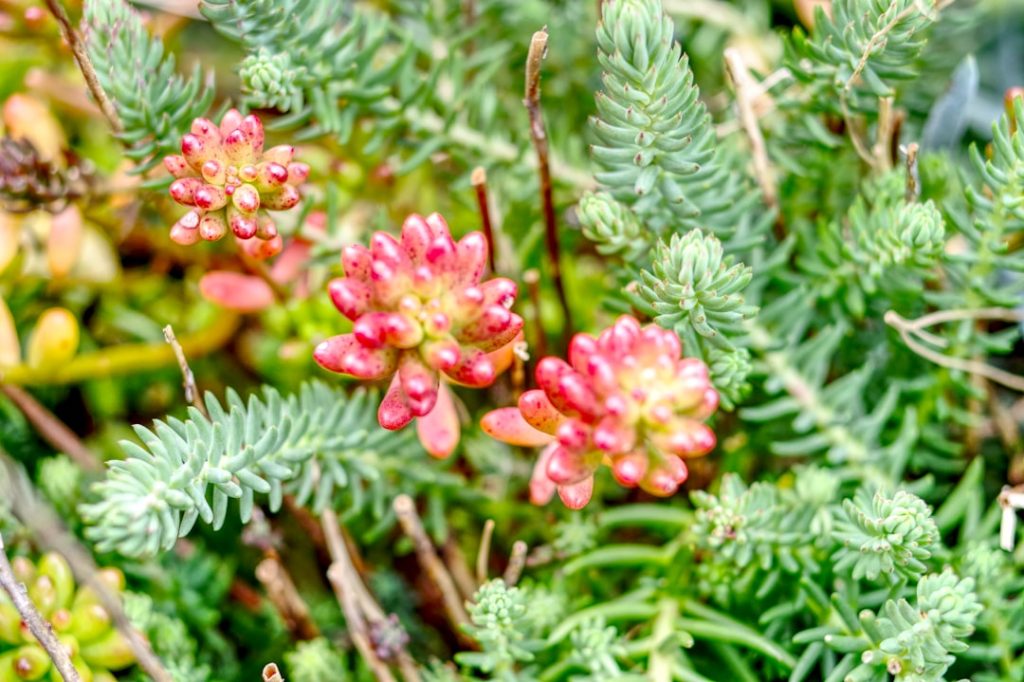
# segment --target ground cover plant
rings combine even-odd
[[[1024,362],[1024,6],[1015,0],[76,0],[0,1],[0,681],[570,681],[1011,682],[1024,679],[1024,551],[1017,520],[1024,503]]]

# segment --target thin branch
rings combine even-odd
[[[257,565],[255,572],[256,577],[264,587],[270,600],[281,615],[283,620],[294,637],[301,640],[312,640],[321,634],[310,614],[309,608],[299,593],[292,579],[276,552],[272,552]]]
[[[893,147],[892,141],[895,134],[897,118],[893,109],[893,97],[884,97],[879,99],[879,110],[876,130],[875,143],[872,150],[872,155],[875,160],[873,166],[877,169],[887,172],[892,166],[891,151]]]
[[[914,335],[918,328],[943,321],[949,321],[961,319],[986,319],[1019,320],[1024,318],[1024,313],[1007,309],[996,308],[973,311],[962,310],[954,311],[940,311],[913,321],[907,321],[894,311],[890,310],[884,315],[884,321],[898,331],[903,341],[911,351],[934,363],[947,368],[981,376],[1013,390],[1024,392],[1024,377],[1011,373],[978,360],[953,357],[934,350],[920,343]],[[926,322],[930,317],[932,321]]]
[[[44,620],[30,599],[25,585],[17,581],[5,551],[2,535],[0,533],[0,587],[7,593],[21,617],[46,652],[65,682],[81,682],[81,677],[72,665],[68,651],[58,640],[49,622]]]
[[[536,150],[545,228],[546,245],[551,268],[552,280],[562,309],[564,322],[564,334],[567,339],[573,328],[572,320],[561,271],[560,250],[556,213],[554,203],[549,158],[549,145],[540,102],[540,87],[541,65],[547,50],[548,33],[546,27],[532,35],[526,65],[525,90],[524,103],[529,114],[531,139]]]
[[[504,582],[509,586],[514,586],[518,581],[521,576],[525,564],[528,551],[528,544],[520,539],[513,543],[508,565],[503,575]]]
[[[442,554],[445,564],[452,576],[462,596],[466,599],[472,598],[477,588],[477,584],[470,571],[466,558],[454,537],[450,535],[442,546]]]
[[[737,106],[739,110],[739,116],[751,148],[754,173],[766,205],[773,208],[779,205],[773,170],[768,155],[764,139],[759,125],[754,103],[758,95],[755,91],[757,86],[744,61],[741,52],[736,48],[727,48],[724,53],[726,66],[735,88]]]
[[[906,184],[905,199],[908,203],[917,201],[919,196],[918,177],[918,168],[917,161],[919,149],[918,143],[914,142],[900,148],[905,155],[906,177]]]
[[[488,578],[488,568],[490,551],[495,523],[493,519],[487,519],[483,528],[476,561],[476,576],[478,585],[486,582]]]
[[[46,0],[46,5],[59,24],[62,35],[72,50],[73,56],[81,71],[88,87],[115,134],[121,135],[124,131],[123,125],[113,104],[107,96],[99,82],[96,71],[88,56],[87,50],[81,37],[72,25],[68,16],[60,0]]]
[[[345,618],[349,635],[360,655],[367,664],[376,679],[382,682],[392,682],[394,678],[388,667],[378,656],[370,640],[365,615],[359,604],[357,584],[359,580],[340,531],[339,521],[334,511],[329,508],[321,512],[321,521],[332,562],[328,570],[327,574]]]
[[[94,591],[102,608],[109,614],[116,628],[126,640],[140,667],[155,682],[174,682],[160,660],[153,652],[145,638],[132,625],[123,608],[119,595],[98,577],[98,569],[92,556],[63,526],[61,521],[55,512],[38,498],[22,470],[5,453],[0,453],[0,464],[5,470],[0,476],[0,480],[7,479],[7,490],[0,490],[8,498],[13,512],[22,523],[33,532],[42,547],[60,553],[66,559],[79,583],[88,587]]]
[[[164,338],[171,347],[173,351],[183,378],[183,388],[186,400],[200,411],[204,416],[209,417],[207,410],[197,386],[194,374],[189,365],[184,351],[175,334],[171,325],[166,325],[163,329]]]
[[[488,256],[491,273],[497,273],[496,262],[496,246],[494,232],[488,200],[486,171],[481,165],[472,170],[471,182],[474,188],[481,217],[483,231],[488,245]]]
[[[393,504],[398,520],[405,533],[412,541],[420,564],[440,590],[444,606],[450,621],[455,627],[456,634],[461,640],[469,641],[463,629],[470,622],[462,600],[451,576],[438,556],[427,534],[417,513],[412,498],[405,494],[397,496]]]
[[[101,461],[79,438],[75,433],[30,394],[19,387],[5,384],[0,385],[0,389],[22,413],[43,439],[57,450],[66,454],[77,464],[85,470],[97,472],[103,469]]]

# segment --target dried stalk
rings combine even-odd
[[[916,339],[921,338],[939,348],[946,348],[948,344],[945,339],[925,331],[924,327],[945,322],[969,319],[982,320],[1021,321],[1024,317],[1024,312],[1005,308],[985,308],[976,310],[961,309],[935,312],[917,319],[908,321],[891,309],[884,316],[885,322],[896,329],[908,348],[925,359],[944,367],[983,377],[1013,390],[1024,392],[1024,378],[978,360],[952,357],[936,351],[922,344]]]
[[[2,534],[0,534],[0,587],[7,593],[21,617],[48,655],[65,682],[81,682],[81,677],[72,665],[67,649],[60,643],[49,622],[44,620],[28,596],[27,588],[16,580],[5,550]]]
[[[198,409],[204,416],[209,417],[206,407],[202,400],[196,383],[194,374],[189,365],[184,350],[178,341],[171,325],[166,325],[163,329],[164,338],[171,347],[173,351],[183,378],[183,388],[186,401]]]
[[[257,566],[255,572],[256,577],[264,587],[270,600],[295,638],[302,640],[312,640],[320,635],[319,629],[311,617],[308,606],[302,598],[288,572],[282,563],[280,557],[275,552],[261,561]]]
[[[441,548],[444,561],[461,595],[466,599],[471,599],[477,588],[477,584],[469,568],[466,558],[454,537],[449,536]]]
[[[47,7],[56,20],[60,28],[62,35],[70,47],[77,65],[82,73],[88,87],[115,134],[121,135],[124,131],[123,125],[113,104],[106,94],[99,82],[98,77],[81,37],[72,25],[66,12],[59,0],[46,0]]]
[[[378,656],[370,640],[366,619],[359,602],[359,588],[356,584],[359,580],[340,531],[339,521],[333,510],[325,509],[321,514],[322,525],[332,561],[327,573],[328,579],[332,586],[347,623],[349,635],[359,653],[367,664],[376,679],[382,682],[391,682],[395,679],[388,667]]]
[[[528,547],[527,543],[521,540],[519,540],[513,543],[512,550],[510,555],[509,562],[503,575],[503,579],[506,585],[513,586],[517,583],[521,575],[526,562]]]
[[[486,171],[481,165],[472,170],[471,181],[474,188],[481,217],[483,231],[488,245],[488,256],[491,273],[497,273],[496,262],[496,245],[488,198]]]
[[[757,85],[750,73],[739,50],[735,48],[727,48],[724,54],[726,66],[735,88],[737,105],[741,122],[749,142],[753,158],[753,170],[766,205],[773,208],[778,206],[778,196],[773,172],[754,106],[757,96]]]
[[[919,145],[915,142],[908,145],[900,149],[905,154],[906,178],[906,183],[905,200],[909,203],[917,201],[919,196],[918,177],[918,168],[917,161],[919,149]]]
[[[285,682],[276,663],[270,663],[263,667],[262,676],[263,682]]]
[[[572,320],[561,271],[560,252],[556,214],[554,203],[549,158],[550,150],[540,102],[540,85],[541,63],[546,54],[548,34],[546,27],[532,35],[526,65],[525,91],[524,104],[528,111],[530,123],[530,135],[537,154],[545,229],[546,246],[551,267],[552,279],[562,309],[564,322],[564,333],[566,337],[570,336],[573,327]]]
[[[451,576],[437,554],[434,547],[424,529],[411,497],[403,494],[396,497],[393,506],[399,522],[407,536],[412,540],[419,562],[440,590],[445,610],[460,639],[468,640],[462,628],[470,623],[460,596]]]
[[[66,454],[79,466],[88,471],[97,472],[103,469],[101,461],[79,438],[75,433],[27,392],[16,386],[0,385],[0,389],[22,413],[43,439],[57,450]]]
[[[476,561],[476,576],[478,584],[482,584],[488,580],[488,569],[490,550],[495,524],[494,519],[487,519],[483,528]]]

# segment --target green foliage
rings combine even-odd
[[[912,79],[916,75],[910,66],[925,44],[925,30],[934,20],[937,3],[914,0],[837,0],[832,3],[830,12],[816,11],[814,29],[808,37],[799,28],[794,31],[787,60],[793,75],[809,87],[808,97],[816,106],[839,112],[844,105],[856,111],[877,111],[877,98],[893,96],[894,82]]]
[[[198,62],[189,78],[177,74],[174,55],[165,53],[162,41],[149,35],[138,13],[123,0],[86,0],[84,8],[88,54],[95,67],[102,88],[114,103],[124,128],[121,138],[128,156],[138,164],[137,172],[144,173],[159,164],[163,156],[177,152],[181,135],[188,131],[193,119],[207,113],[214,96],[212,76],[204,80]]]
[[[656,322],[663,327],[675,330],[683,341],[686,354],[704,359],[710,365],[713,381],[728,407],[743,397],[749,365],[749,352],[737,338],[744,334],[740,323],[756,314],[756,307],[745,303],[742,292],[753,276],[749,267],[724,254],[722,245],[717,238],[695,229],[683,235],[674,234],[668,244],[660,240],[655,248],[651,270],[643,270],[636,289],[640,298],[654,313]]]
[[[844,501],[843,514],[837,525],[837,538],[846,545],[836,556],[835,570],[842,571],[852,566],[852,576],[876,581],[883,574],[891,581],[901,579],[918,580],[927,569],[926,562],[939,546],[939,533],[927,504],[918,497],[905,491],[898,491],[890,497],[878,492],[872,497],[862,490],[853,501]]]
[[[598,60],[604,70],[603,81],[604,91],[596,93],[597,115],[590,122],[596,141],[591,150],[600,168],[595,178],[616,199],[629,207],[658,234],[670,229],[705,227],[724,239],[734,233],[742,215],[751,210],[758,197],[744,186],[717,152],[714,130],[687,59],[674,37],[675,26],[657,0],[612,0],[602,4],[602,19],[597,31]]]
[[[462,665],[479,670],[491,676],[487,679],[508,680],[526,679],[517,675],[517,665],[534,660],[534,652],[542,643],[535,638],[537,633],[530,615],[529,594],[521,588],[507,586],[502,579],[494,579],[481,586],[468,608],[472,624],[466,631],[481,645],[481,652],[464,652],[457,655],[456,660]]]
[[[294,650],[285,654],[285,662],[288,674],[287,679],[296,682],[342,682],[349,678],[345,672],[347,665],[343,658],[327,639],[321,636],[309,641],[298,643]]]
[[[383,515],[387,499],[385,471],[398,463],[386,461],[412,449],[407,434],[387,432],[376,425],[373,395],[362,391],[348,398],[321,383],[309,383],[297,394],[286,397],[268,387],[261,398],[252,395],[246,403],[232,390],[224,407],[209,393],[205,399],[209,420],[197,408],[189,407],[187,421],[171,418],[150,428],[135,427],[142,446],[130,441],[121,442],[128,459],[112,462],[108,478],[95,487],[96,502],[82,507],[83,517],[93,525],[87,532],[102,548],[136,556],[171,548],[177,538],[188,534],[198,519],[217,528],[224,524],[230,499],[239,499],[242,521],[250,518],[257,493],[268,495],[271,509],[278,509],[285,493],[294,494],[298,503],[321,509],[332,502],[335,491],[345,489],[353,512],[369,504],[377,516]],[[435,480],[444,474],[428,473]]]
[[[626,262],[634,262],[646,253],[648,240],[650,235],[630,208],[619,202],[606,192],[586,192],[577,205],[577,214],[585,237],[596,244],[597,251],[604,255],[617,256]]]

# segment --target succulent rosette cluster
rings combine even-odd
[[[356,244],[343,249],[342,260],[345,276],[331,281],[328,290],[336,308],[354,323],[352,332],[325,339],[314,351],[315,360],[326,369],[366,380],[392,379],[378,410],[378,421],[386,429],[397,430],[417,419],[417,429],[425,448],[434,456],[450,455],[459,438],[458,420],[447,382],[476,388],[489,386],[512,361],[512,347],[523,326],[523,320],[510,310],[517,294],[517,284],[503,277],[482,281],[488,259],[487,241],[481,232],[472,232],[455,242],[444,219],[436,213],[429,216],[411,215],[403,223],[400,240],[382,231],[372,235],[369,248]]]
[[[546,504],[556,492],[569,508],[580,509],[592,498],[595,471],[603,464],[609,465],[615,478],[626,487],[638,487],[657,496],[674,494],[689,473],[683,459],[707,454],[716,444],[715,434],[703,421],[716,411],[719,398],[710,381],[707,366],[698,359],[682,357],[682,347],[676,334],[652,324],[643,328],[633,317],[623,316],[596,338],[587,334],[576,334],[569,345],[569,363],[557,357],[545,357],[536,366],[537,389],[523,392],[517,407],[497,409],[484,416],[481,427],[496,439],[519,446],[544,447],[531,480],[531,499],[536,504]]]
[[[298,204],[301,198],[297,188],[309,175],[309,166],[293,161],[295,150],[291,145],[280,145],[264,150],[265,137],[262,123],[256,115],[243,116],[232,108],[223,117],[219,126],[207,118],[195,118],[189,134],[183,136],[181,146],[182,154],[164,157],[164,166],[177,179],[170,185],[170,194],[176,202],[191,209],[171,228],[171,238],[177,243],[189,245],[202,240],[217,241],[231,232],[249,255],[259,259],[268,258],[281,251],[282,242],[274,222],[266,211],[288,210]]]

